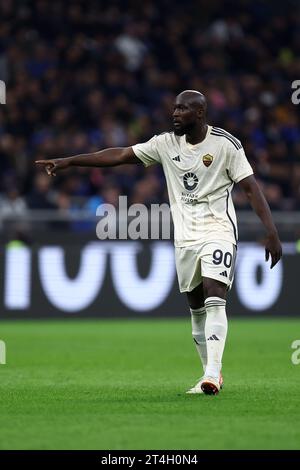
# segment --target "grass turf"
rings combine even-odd
[[[0,338],[7,343],[7,364],[0,367],[0,449],[257,449],[300,449],[300,409],[299,405],[300,367],[291,363],[291,341],[300,338],[300,320],[231,320],[223,368],[226,388],[217,396],[189,396],[184,392],[201,375],[197,355],[191,337],[189,320],[180,320],[52,321],[0,322]]]

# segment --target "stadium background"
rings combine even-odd
[[[117,207],[119,195],[128,195],[128,204],[139,202],[147,206],[168,201],[162,169],[157,166],[147,169],[130,165],[113,169],[78,169],[52,180],[39,168],[34,167],[33,160],[89,152],[110,146],[126,146],[147,140],[154,134],[171,128],[170,116],[174,97],[179,91],[188,88],[198,89],[207,95],[209,106],[209,121],[228,130],[240,139],[272,209],[284,241],[295,242],[299,236],[300,172],[300,145],[299,108],[291,102],[291,85],[299,71],[299,16],[280,2],[246,1],[237,3],[212,1],[204,8],[201,2],[159,2],[147,1],[140,5],[135,2],[25,2],[10,1],[1,3],[0,54],[0,78],[7,83],[7,104],[0,107],[1,162],[0,177],[0,224],[3,243],[19,240],[19,244],[8,244],[1,262],[3,315],[38,316],[58,313],[57,304],[51,305],[51,300],[41,284],[41,277],[63,276],[64,270],[40,272],[35,261],[40,245],[56,244],[66,251],[73,245],[73,280],[80,270],[83,248],[90,240],[96,240],[96,209],[100,203],[110,203]],[[261,242],[262,230],[257,220],[249,210],[245,196],[236,189],[234,199],[239,215],[240,239]],[[238,273],[255,289],[249,296],[266,295],[273,277],[262,265]],[[109,315],[110,300],[117,301],[114,287],[108,286],[109,294],[93,295],[82,311],[82,315]],[[184,303],[176,292],[176,278],[173,285],[156,305],[156,313],[184,315]],[[296,244],[288,247],[288,256],[285,260],[287,285],[292,284],[296,262],[290,263],[291,253],[296,256],[297,248]],[[149,258],[142,275],[134,258],[131,267],[135,276],[151,274],[151,247],[143,258]],[[233,314],[256,312],[243,302],[239,294],[232,310]],[[15,279],[18,264],[23,265],[26,286],[20,286]],[[270,314],[281,294],[275,292],[273,302],[261,307],[262,312]],[[77,296],[80,289],[70,278],[69,287],[72,297]],[[131,307],[121,302],[119,311],[129,313]],[[148,297],[153,297],[154,281],[148,286]],[[289,314],[297,314],[297,309],[289,302]],[[171,253],[164,262],[170,266],[173,262]],[[278,305],[277,312],[284,310],[283,299]],[[153,309],[145,304],[143,311],[153,313]],[[14,260],[15,272],[11,272],[10,257]],[[147,248],[144,243],[138,247],[143,253]],[[127,258],[135,250],[128,246]],[[286,303],[290,295],[282,290]],[[79,302],[72,312],[81,311]],[[98,300],[98,307],[90,308],[91,304]],[[158,288],[162,281],[156,276]],[[25,245],[21,254],[20,242]],[[106,277],[111,277],[108,266]]]
[[[68,436],[62,436],[63,418],[59,424],[51,420],[44,394],[47,388],[53,412],[79,380],[76,397],[87,407],[91,405],[84,393],[89,384],[100,390],[109,410],[115,409],[110,397],[116,383],[119,391],[126,387],[131,392],[131,402],[143,400],[150,413],[159,413],[156,402],[167,400],[166,375],[171,386],[184,388],[196,369],[196,360],[190,338],[189,314],[185,298],[178,294],[171,241],[99,241],[96,237],[96,208],[103,203],[117,204],[119,195],[128,195],[128,204],[142,203],[147,206],[168,201],[164,178],[160,167],[125,166],[112,169],[76,169],[52,179],[34,165],[34,160],[90,152],[108,147],[132,145],[171,128],[170,115],[175,94],[189,87],[202,91],[208,98],[208,122],[224,128],[241,140],[270,206],[284,245],[284,259],[272,272],[264,262],[263,231],[260,223],[247,204],[246,198],[237,188],[234,192],[234,202],[238,213],[240,244],[235,286],[230,296],[228,312],[230,317],[251,317],[250,324],[233,319],[227,364],[232,373],[234,403],[221,403],[232,420],[235,440],[219,435],[216,429],[209,428],[220,448],[269,447],[296,448],[299,442],[299,419],[293,409],[289,418],[280,414],[287,403],[280,402],[251,364],[259,364],[263,355],[268,365],[262,370],[284,399],[286,394],[275,381],[278,375],[290,376],[297,390],[296,368],[290,366],[290,343],[299,336],[299,319],[283,322],[282,317],[299,316],[297,293],[300,227],[300,107],[292,103],[292,82],[300,77],[300,18],[298,1],[232,0],[203,2],[166,0],[124,1],[27,1],[7,0],[0,2],[0,79],[6,83],[6,105],[0,105],[0,226],[1,253],[0,270],[1,319],[23,319],[27,322],[1,322],[0,338],[7,342],[8,356],[18,372],[4,372],[2,394],[13,407],[20,399],[34,414],[33,395],[41,404],[32,420],[37,428],[22,441],[21,425],[28,427],[24,413],[17,406],[13,416],[7,412],[3,398],[3,419],[7,415],[10,423],[0,444],[0,448],[59,448],[88,447],[83,434],[91,429],[70,427]],[[196,448],[199,443],[188,433],[171,439],[172,410],[165,424],[167,438],[159,440],[155,423],[150,420],[143,433],[135,403],[127,412],[137,420],[135,431],[129,428],[126,419],[109,424],[98,440],[90,434],[89,446],[104,448]],[[234,343],[250,366],[242,372],[248,391],[255,375],[260,380],[256,399],[265,400],[252,423],[246,420],[251,401],[239,409],[247,423],[246,429],[232,418],[244,386],[236,360]],[[182,423],[197,412],[180,401]],[[159,387],[148,401],[143,378]],[[106,317],[100,323],[77,323],[76,317]],[[133,332],[126,320],[108,321],[117,317],[143,318],[144,322],[132,323]],[[95,357],[101,357],[107,391],[101,381]],[[62,381],[64,389],[56,389],[57,402],[51,403],[51,386]],[[185,317],[156,325],[150,318]],[[156,362],[148,332],[153,334],[158,357]],[[278,412],[276,425],[264,415]],[[206,436],[200,445],[212,448],[214,444]],[[169,351],[167,344],[173,348],[168,362],[160,359]],[[57,323],[45,320],[66,317],[71,321]],[[112,346],[123,357],[123,361],[112,357]],[[71,345],[75,339],[79,356],[76,360]],[[214,411],[217,422],[223,424],[217,407]],[[156,375],[150,377],[151,364],[156,364]],[[37,381],[45,388],[35,395]],[[273,352],[264,349],[266,336]],[[89,417],[91,425],[97,427],[92,412]],[[43,322],[31,322],[29,318],[43,318]],[[182,368],[180,378],[173,362]],[[114,431],[117,423],[120,432],[117,439]],[[83,356],[90,360],[88,372]],[[74,378],[78,367],[83,376]],[[128,343],[137,347],[128,353]],[[258,317],[268,318],[255,324]],[[182,353],[182,343],[189,352]]]

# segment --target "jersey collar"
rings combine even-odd
[[[212,128],[212,126],[208,125],[207,126],[207,131],[204,139],[200,142],[194,145],[191,144],[186,141],[186,135],[183,136],[183,141],[186,148],[190,151],[197,150],[205,143],[209,136]]]

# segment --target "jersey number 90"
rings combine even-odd
[[[225,255],[222,250],[218,249],[213,252],[213,262],[215,265],[219,265],[223,262],[225,267],[228,268],[230,268],[232,263],[232,255],[230,252],[226,252]]]

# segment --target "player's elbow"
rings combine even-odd
[[[251,186],[247,186],[243,188],[246,195],[248,199],[251,199],[254,193],[254,188]]]

